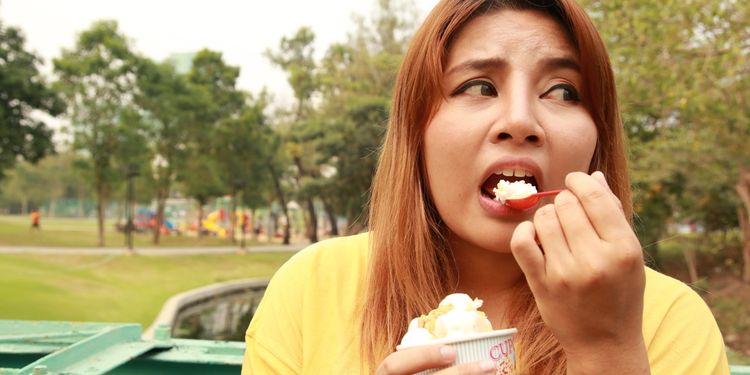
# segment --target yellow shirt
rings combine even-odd
[[[368,233],[354,236],[335,238],[315,244],[299,252],[280,268],[273,277],[246,333],[246,346],[242,374],[356,374],[360,372],[358,310],[361,304],[368,251]],[[647,268],[644,301],[643,333],[653,375],[696,374],[729,374],[723,339],[714,318],[704,301],[686,285],[679,281]]]

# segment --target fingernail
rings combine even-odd
[[[485,359],[480,362],[479,366],[481,370],[487,372],[495,369],[495,365],[494,361]]]
[[[447,360],[453,360],[456,352],[454,348],[449,346],[445,346],[439,349],[442,357]]]

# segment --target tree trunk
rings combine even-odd
[[[314,203],[312,198],[307,198],[306,203],[309,217],[308,230],[309,231],[308,236],[309,240],[311,244],[318,242],[318,233],[317,217],[315,208]]]
[[[317,229],[318,229],[316,212],[312,196],[305,198],[308,213],[306,216],[306,223],[307,236],[311,244],[318,242]],[[298,171],[297,181],[299,186],[302,177],[308,176],[315,177],[314,175],[306,170],[303,165],[300,156],[294,156],[293,159]]]
[[[277,195],[279,199],[283,215],[285,219],[283,240],[283,244],[288,245],[290,242],[290,218],[289,218],[287,205],[282,187],[281,188],[280,178],[277,174],[273,166],[269,161],[268,165]],[[274,234],[269,232],[269,241]]]
[[[102,181],[97,184],[97,212],[98,234],[98,247],[104,247],[105,245],[105,191]]]
[[[169,197],[170,194],[171,184],[173,177],[173,163],[171,153],[167,150],[166,157],[166,166],[162,167],[158,169],[157,190],[157,202],[156,225],[154,232],[153,244],[158,245],[160,241],[161,229],[164,226],[165,220],[164,216],[165,212],[166,201]]]
[[[745,212],[746,210],[739,206],[738,211],[739,223],[742,236],[742,256],[743,262],[742,271],[743,281],[748,284],[750,284],[750,241],[747,240],[750,239],[750,220],[747,213]]]
[[[155,227],[153,233],[153,244],[157,246],[160,242],[161,229],[163,225],[164,221],[164,214],[166,202],[166,196],[161,192],[157,193],[157,210],[155,219]]]
[[[743,271],[743,281],[748,284],[750,284],[750,169],[742,168],[741,167],[740,172],[739,180],[736,186],[736,190],[741,201],[742,205],[738,207],[738,215],[742,237]]]
[[[689,273],[690,283],[694,283],[698,281],[698,275],[696,253],[696,249],[689,247],[682,252],[685,258]]]
[[[333,210],[332,205],[328,203],[324,198],[323,201],[323,206],[327,216],[331,228],[330,235],[333,236],[338,236],[339,234],[336,216]]]

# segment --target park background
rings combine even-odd
[[[249,89],[239,86],[240,67],[228,62],[223,51],[210,46],[157,59],[142,52],[114,19],[102,19],[90,24],[47,62],[25,44],[24,30],[0,20],[0,251],[0,319],[25,319],[138,322],[148,326],[166,298],[178,292],[216,282],[249,277],[269,277],[293,252],[254,252],[255,246],[270,243],[308,244],[325,238],[365,230],[367,195],[388,116],[394,75],[413,31],[425,13],[408,1],[382,0],[351,20],[342,20],[341,39],[322,46],[316,42],[316,30],[301,22],[259,55],[287,78],[285,95],[271,87]],[[750,153],[746,152],[750,141],[750,3],[736,0],[669,1],[632,0],[582,1],[604,38],[614,65],[626,133],[634,197],[635,227],[651,266],[688,283],[708,302],[722,330],[733,364],[750,364]],[[158,249],[236,247],[236,253],[149,257],[138,255],[138,249]],[[128,248],[128,233],[133,233],[132,251],[84,255],[77,249]],[[31,229],[31,211],[41,212],[41,229]],[[245,80],[261,79],[263,72],[241,72]],[[53,249],[55,254],[37,254],[23,249]]]

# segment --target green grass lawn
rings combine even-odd
[[[14,215],[0,215],[0,246],[40,246],[63,247],[96,247],[98,238],[97,223],[95,218],[78,219],[66,218],[42,218],[41,225],[42,230],[32,230],[29,217]],[[231,245],[230,239],[208,237],[171,236],[161,236],[160,246],[167,247],[222,246]],[[114,221],[105,221],[105,243],[107,247],[125,247],[125,234],[116,231],[114,227]],[[149,247],[153,246],[151,233],[139,233],[134,236],[134,247]],[[252,246],[252,242],[247,238],[246,243]]]
[[[270,277],[293,253],[253,253],[246,255],[213,255],[150,257],[136,256],[18,255],[0,255],[0,319],[88,321],[115,322],[137,322],[147,327],[156,316],[166,299],[177,293],[213,283],[242,278]]]

